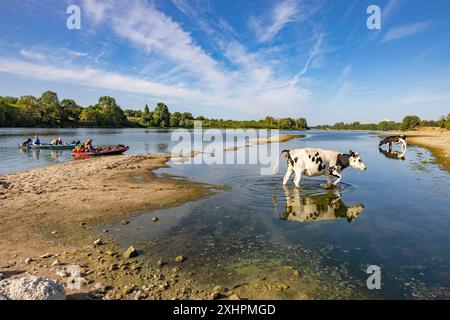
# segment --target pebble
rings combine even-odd
[[[122,220],[121,223],[122,225],[126,225],[130,223],[128,220]]]
[[[44,254],[40,256],[40,258],[45,259],[45,258],[49,258],[55,255],[52,254],[47,252],[47,253]]]
[[[103,244],[103,240],[100,238],[96,239],[93,243],[95,245],[102,245]]]
[[[29,264],[34,261],[36,261],[32,258],[26,258],[24,261],[24,263]]]
[[[225,289],[221,286],[219,285],[217,286],[215,286],[213,290],[215,292],[221,292]]]
[[[158,267],[162,267],[164,264],[164,262],[162,258],[157,261],[157,265]]]
[[[138,256],[138,252],[137,251],[133,246],[131,246],[124,252],[123,256],[126,258],[130,258]]]
[[[159,220],[159,218],[157,217],[153,217],[152,219],[153,223],[157,223]]]
[[[0,273],[0,280],[2,280],[4,275],[3,273]]]
[[[216,299],[220,298],[220,293],[218,292],[213,292],[210,296],[212,300],[216,300]]]
[[[180,263],[184,261],[184,257],[181,255],[180,255],[176,257],[175,260],[176,262]]]
[[[52,264],[52,266],[60,266],[62,264],[60,260],[56,259]]]
[[[55,272],[57,276],[58,275],[60,277],[66,277],[67,275],[66,271],[61,269],[57,269]]]

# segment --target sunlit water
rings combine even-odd
[[[378,135],[364,132],[310,132],[307,137],[282,144],[283,149],[311,147],[344,151],[351,149],[360,153],[368,169],[364,173],[348,167],[344,172],[342,184],[338,190],[325,191],[319,187],[326,178],[303,178],[300,191],[290,185],[284,189],[281,184],[284,165],[277,176],[261,176],[258,165],[194,165],[171,163],[171,168],[159,169],[156,173],[184,176],[197,181],[229,187],[208,198],[190,202],[180,206],[137,215],[125,226],[118,223],[106,226],[123,246],[133,244],[152,260],[162,258],[169,260],[180,254],[186,257],[185,267],[193,269],[199,281],[232,285],[244,280],[249,275],[242,272],[242,265],[276,266],[288,265],[301,270],[307,268],[317,269],[318,275],[327,281],[336,281],[336,286],[354,290],[354,296],[372,296],[390,298],[426,298],[449,297],[450,279],[450,189],[448,184],[449,174],[432,162],[432,157],[426,149],[410,146],[403,159],[392,159],[378,151]],[[130,153],[164,152],[171,149],[170,131],[132,129],[118,130],[69,129],[55,132],[47,137],[58,134],[69,140],[93,137],[98,144],[110,144],[123,143],[131,146]],[[42,151],[38,153],[17,151],[16,145],[34,130],[12,129],[0,129],[0,174],[32,168],[70,159],[70,152]],[[379,265],[382,272],[381,290],[369,291],[365,285],[368,275],[365,268],[370,265]],[[154,215],[159,218],[158,224],[151,221]],[[41,130],[42,138],[47,130]]]

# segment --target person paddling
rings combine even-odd
[[[89,152],[93,150],[94,149],[92,145],[92,139],[88,139],[84,144],[84,146],[85,152]]]

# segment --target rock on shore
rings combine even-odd
[[[63,286],[59,281],[55,280],[43,279],[45,278],[34,276],[30,276],[18,279],[8,279],[0,281],[0,299],[19,300],[66,300],[66,295]]]

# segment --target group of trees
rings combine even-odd
[[[18,98],[10,97],[0,97],[0,126],[19,127],[74,127],[78,126],[95,127],[122,127],[130,124],[122,109],[116,103],[113,97],[100,97],[97,104],[84,108],[80,106],[72,99],[64,99],[60,101],[56,93],[51,91],[45,91],[39,98],[29,95]]]
[[[152,111],[147,104],[142,110],[123,110],[116,102],[114,98],[107,96],[100,97],[97,104],[84,107],[79,106],[73,99],[60,100],[55,92],[46,91],[39,97],[28,95],[20,97],[0,97],[0,127],[163,127],[185,127],[189,128],[194,126],[194,121],[199,120],[203,122],[203,127],[210,128],[264,128],[288,130],[309,130],[306,118],[284,118],[278,119],[268,116],[264,119],[258,120],[244,120],[240,121],[219,119],[208,119],[202,116],[194,117],[190,112],[170,112],[168,106],[163,103],[158,103]],[[406,116],[402,122],[382,121],[377,124],[372,123],[364,124],[359,122],[347,123],[339,122],[332,125],[319,125],[314,128],[319,129],[352,130],[381,130],[385,131],[402,130],[409,130],[420,126],[445,128],[450,129],[450,113],[446,116],[442,116],[439,120],[421,120],[418,116],[412,115]]]
[[[193,127],[194,123],[194,118],[191,113],[185,112],[181,113],[181,112],[170,113],[168,107],[163,103],[158,103],[152,112],[146,104],[143,111],[135,110],[125,110],[125,113],[128,118],[130,122],[133,122],[143,127]]]
[[[414,129],[418,127],[437,127],[450,129],[450,113],[446,116],[442,116],[439,120],[421,120],[418,116],[414,115],[409,115],[403,118],[402,122],[386,121],[382,121],[377,124],[373,123],[363,124],[359,122],[346,123],[342,122],[335,123],[334,125],[319,125],[314,128],[319,129],[347,130],[379,130],[386,131],[405,130],[409,130]]]
[[[168,106],[163,103],[158,103],[152,111],[147,104],[142,110],[123,110],[116,102],[114,98],[107,96],[100,97],[97,104],[81,108],[73,99],[66,99],[60,100],[55,92],[46,91],[39,97],[28,95],[17,98],[13,97],[0,97],[0,127],[159,127],[163,128],[170,127],[185,127],[189,128],[194,126],[194,121],[199,120],[203,122],[203,127],[226,128],[262,128],[295,129],[303,130],[308,129],[306,119],[302,118],[298,119],[287,118],[277,119],[270,117],[260,120],[241,121],[217,119],[208,119],[202,116],[194,117],[190,112],[170,112]]]

